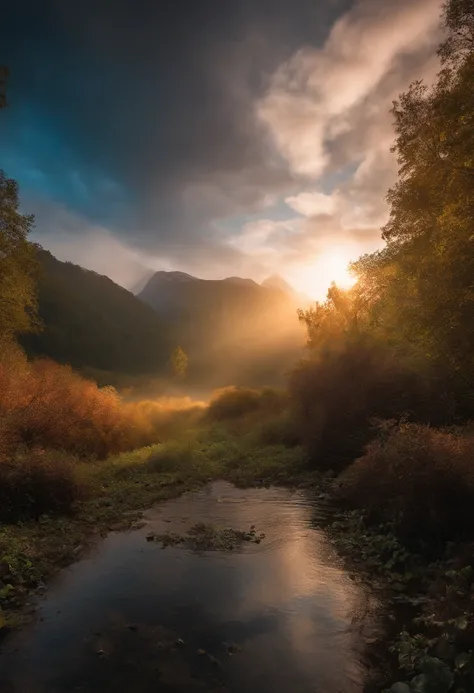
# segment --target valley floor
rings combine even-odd
[[[250,434],[232,432],[219,425],[187,432],[179,439],[121,454],[102,462],[81,463],[74,471],[84,494],[69,515],[43,515],[36,521],[1,525],[0,530],[0,583],[1,625],[4,633],[35,612],[31,601],[45,589],[45,582],[60,568],[76,560],[87,546],[111,530],[140,527],[142,511],[156,503],[199,488],[211,480],[225,479],[239,486],[278,485],[311,487],[328,510],[325,528],[341,555],[346,558],[349,569],[378,590],[385,605],[385,641],[369,643],[368,651],[375,673],[369,689],[379,691],[394,681],[400,682],[392,693],[466,691],[474,690],[473,636],[474,618],[474,571],[472,567],[472,545],[448,545],[448,551],[422,555],[397,537],[389,524],[373,525],[367,522],[362,511],[344,510],[332,502],[333,475],[308,471],[306,456],[302,448],[258,444]],[[400,683],[411,679],[410,685]]]

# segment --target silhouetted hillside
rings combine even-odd
[[[184,273],[159,271],[150,278],[139,297],[153,308],[162,319],[169,322],[172,340],[182,346],[189,355],[190,376],[196,378],[202,373],[214,383],[237,382],[271,382],[283,377],[286,370],[298,356],[303,343],[303,330],[297,319],[297,302],[293,296],[279,288],[262,286],[252,280],[233,277],[221,280],[203,280]]]
[[[168,341],[168,332],[163,327],[155,312],[131,293],[118,285],[108,278],[68,262],[61,262],[48,252],[40,249],[38,256],[41,268],[39,282],[39,315],[44,327],[40,333],[26,336],[23,342],[29,353],[46,356],[63,363],[68,363],[78,368],[89,368],[129,374],[154,373],[162,371],[168,359],[171,347]]]

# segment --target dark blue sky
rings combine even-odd
[[[344,0],[8,0],[2,10],[0,28],[0,64],[9,65],[8,106],[0,115],[0,166],[20,182],[24,208],[37,215],[37,238],[52,246],[70,244],[72,260],[82,239],[103,233],[154,262],[184,268],[201,263],[204,275],[211,268],[243,268],[242,251],[228,240],[228,234],[269,206],[269,201],[293,194],[307,184],[255,113],[255,104],[268,92],[277,69],[299,51],[322,47],[336,19],[361,4]],[[292,210],[281,211],[281,202],[272,218],[279,220]],[[341,168],[353,166],[355,161],[343,161]],[[417,5],[430,4],[430,0],[413,0]]]

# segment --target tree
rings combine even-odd
[[[474,0],[451,0],[443,7],[447,36],[439,51],[443,67],[431,88],[417,80],[393,105],[396,139],[393,150],[397,154],[399,166],[398,180],[386,197],[390,206],[390,219],[382,231],[387,245],[383,251],[360,259],[353,267],[371,300],[374,320],[389,338],[438,368],[448,377],[461,377],[472,387],[474,380],[474,205]]]
[[[0,338],[31,330],[35,322],[36,309],[35,280],[36,270],[35,247],[26,239],[34,223],[34,217],[30,215],[22,215],[19,211],[18,184],[0,169]],[[7,68],[0,66],[0,109],[6,106],[6,97],[5,90],[8,73]]]
[[[35,326],[36,306],[36,269],[35,246],[26,239],[34,223],[34,217],[30,215],[24,215],[19,212],[18,187],[16,182],[6,176],[4,172],[0,170],[0,326],[0,337],[17,334],[31,330]]]
[[[180,379],[184,378],[187,372],[188,364],[188,358],[186,354],[182,348],[179,346],[173,350],[171,357],[171,361],[173,372],[176,377]]]

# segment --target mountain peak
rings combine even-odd
[[[273,274],[264,280],[261,284],[264,287],[269,288],[278,289],[290,295],[294,295],[295,291],[288,282],[281,277],[281,276],[277,274]]]
[[[195,277],[182,271],[166,271],[163,270],[155,272],[153,276],[154,281],[171,282],[180,282],[185,283],[199,280]]]

